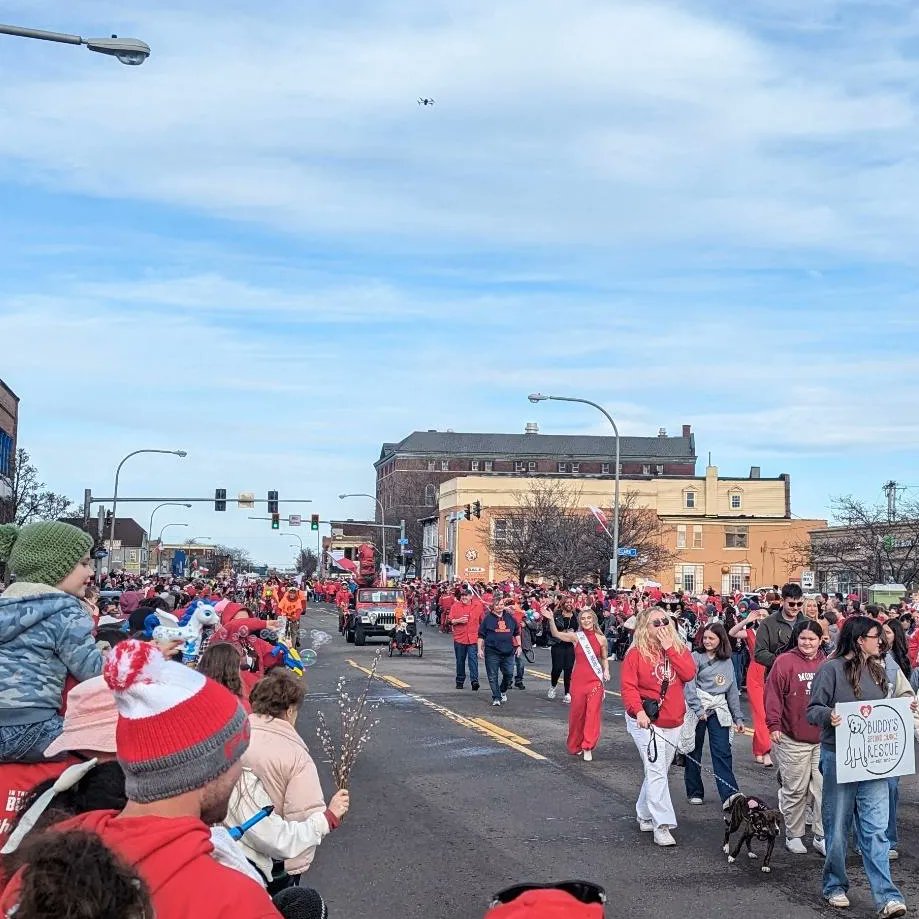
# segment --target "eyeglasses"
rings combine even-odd
[[[604,888],[591,882],[572,880],[553,883],[540,884],[536,883],[514,885],[496,893],[493,898],[490,907],[494,907],[512,902],[526,892],[536,890],[560,890],[572,896],[579,902],[585,904],[604,904],[608,901]]]
[[[786,600],[787,605],[790,607],[801,607],[804,605],[804,601],[800,601]]]
[[[651,620],[649,624],[653,627],[658,628],[663,627],[669,625],[669,620],[665,619],[662,620],[657,619]]]
[[[880,633],[873,633],[871,634],[867,634],[861,637],[866,640],[880,640],[881,638]]]

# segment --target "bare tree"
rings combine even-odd
[[[316,572],[318,565],[318,558],[315,552],[311,548],[306,548],[301,550],[298,554],[295,566],[298,572],[309,578]]]
[[[12,498],[0,502],[0,523],[15,523],[18,527],[37,520],[54,520],[73,515],[77,509],[72,501],[47,489],[45,483],[40,480],[38,471],[30,460],[30,456],[24,448],[17,449],[12,471]]]
[[[247,550],[241,548],[215,544],[213,548],[213,565],[215,569],[215,573],[225,567],[233,568],[236,572],[250,570],[255,565]]]

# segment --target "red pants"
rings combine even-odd
[[[763,665],[751,660],[748,670],[746,687],[748,699],[753,717],[754,725],[754,733],[752,748],[754,756],[764,756],[771,752],[771,738],[766,722],[764,702],[765,669]]]
[[[593,750],[597,745],[600,735],[603,703],[605,694],[603,687],[597,683],[587,687],[572,686],[569,716],[569,731],[567,741],[568,753],[576,754],[584,750]]]

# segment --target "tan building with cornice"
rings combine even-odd
[[[747,477],[719,477],[717,467],[709,466],[704,476],[632,478],[621,482],[621,494],[634,493],[637,505],[656,513],[662,524],[662,538],[679,558],[669,570],[646,574],[667,588],[699,592],[711,586],[718,592],[744,590],[801,580],[802,565],[790,548],[807,540],[809,531],[826,527],[826,520],[803,520],[791,516],[790,477],[762,478],[758,467],[753,467]],[[438,579],[493,580],[510,577],[512,573],[495,568],[481,526],[500,533],[504,514],[518,506],[518,496],[532,487],[537,480],[527,477],[466,476],[445,481],[438,490],[437,515],[429,521],[426,542],[440,553],[452,552],[452,564],[437,563]],[[577,479],[550,479],[572,495],[572,503],[588,514],[590,505],[601,507],[611,516],[614,483],[607,479]],[[461,520],[466,505],[481,502],[482,522]]]

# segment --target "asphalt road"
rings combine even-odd
[[[679,823],[676,848],[661,849],[637,829],[633,807],[641,779],[640,761],[623,723],[621,700],[612,692],[607,696],[602,737],[591,764],[566,753],[567,705],[547,699],[549,651],[538,648],[536,663],[529,665],[525,691],[510,690],[508,705],[492,709],[483,668],[482,691],[455,690],[452,639],[426,627],[424,658],[383,656],[377,671],[392,681],[378,680],[371,696],[383,700],[376,716],[380,721],[351,778],[352,810],[339,830],[324,842],[307,877],[329,902],[333,919],[480,919],[493,892],[516,882],[583,878],[603,884],[610,896],[607,917],[675,917],[685,911],[699,917],[746,916],[807,917],[834,913],[820,901],[821,858],[817,855],[793,856],[778,843],[769,876],[745,858],[730,866],[721,850],[723,825],[712,777],[706,775],[706,805],[688,805],[679,768],[671,771],[671,789]],[[352,692],[360,690],[379,644],[356,648],[336,633],[337,616],[327,607],[311,606],[304,624],[305,647],[312,628],[332,635],[307,673],[309,692],[298,725],[332,791],[315,730],[316,710],[334,716],[336,680],[344,675]],[[899,813],[901,859],[893,864],[893,875],[908,901],[918,905],[916,779],[902,780]],[[748,736],[735,742],[735,772],[743,790],[776,800],[775,771],[754,765]],[[875,914],[858,857],[850,860],[852,915]],[[618,664],[613,664],[612,691],[618,687]]]

